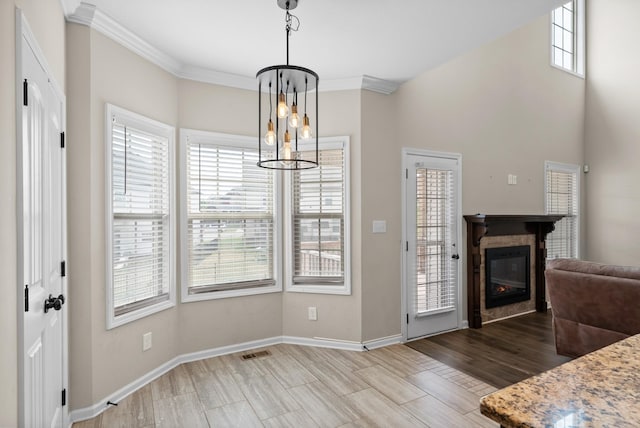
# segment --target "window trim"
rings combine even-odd
[[[175,176],[175,127],[155,120],[114,105],[105,103],[105,206],[106,276],[105,280],[106,296],[106,320],[107,330],[109,330],[175,306],[176,302],[176,241]],[[170,239],[169,250],[169,281],[168,298],[157,296],[149,298],[149,302],[156,302],[120,315],[115,315],[113,292],[113,200],[112,151],[113,117],[118,116],[119,123],[125,123],[129,126],[167,138],[168,145],[169,189],[169,235]]]
[[[350,161],[350,138],[345,136],[318,138],[319,150],[342,149],[345,175],[344,180],[345,193],[344,220],[344,279],[341,286],[322,284],[315,284],[311,281],[304,285],[293,283],[293,223],[292,219],[293,213],[293,205],[292,178],[291,174],[285,174],[284,182],[285,190],[284,213],[283,217],[287,219],[284,234],[284,243],[285,253],[284,257],[286,277],[285,282],[285,290],[289,292],[342,295],[351,295],[352,290],[351,265],[351,212]],[[316,148],[312,143],[298,142],[302,150]]]
[[[571,164],[552,161],[545,161],[544,166],[544,209],[545,214],[549,214],[548,200],[548,182],[547,171],[551,170],[552,171],[573,174],[576,176],[576,203],[578,214],[576,220],[576,258],[580,258],[581,250],[581,208],[581,166],[576,164]]]
[[[585,11],[585,0],[570,0],[573,2],[574,10],[574,67],[570,70],[555,64],[554,57],[554,47],[553,43],[554,33],[554,25],[553,12],[558,8],[569,2],[567,0],[551,11],[549,20],[550,24],[550,28],[549,32],[550,36],[548,47],[549,45],[550,65],[554,68],[584,79],[585,78],[586,40]]]
[[[275,282],[271,285],[263,285],[255,287],[236,289],[232,288],[213,292],[189,293],[188,250],[188,223],[187,148],[189,142],[201,142],[211,144],[224,144],[233,143],[235,147],[245,147],[257,149],[255,137],[250,137],[238,135],[181,128],[180,133],[180,206],[181,274],[181,302],[184,303],[272,293],[281,292],[283,288],[281,266],[282,240],[279,234],[281,227],[281,217],[278,212],[281,202],[280,194],[281,184],[280,174],[274,174],[274,216],[273,239],[274,244],[273,253],[273,266]]]

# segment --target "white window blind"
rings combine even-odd
[[[564,218],[555,223],[555,230],[546,237],[547,258],[578,258],[579,192],[579,166],[558,165],[553,163],[546,163],[546,214],[564,214]]]
[[[109,300],[111,327],[115,326],[119,317],[135,319],[140,316],[127,317],[142,310],[142,316],[150,312],[144,309],[159,305],[161,309],[172,304],[173,248],[172,179],[171,154],[173,138],[173,128],[145,119],[108,104],[107,109],[108,129],[107,144],[109,151],[107,178],[110,196],[108,207],[110,222]]]
[[[186,226],[182,229],[187,233],[182,239],[186,246],[185,259],[187,296],[207,294],[211,297],[223,297],[238,290],[273,288],[276,284],[274,252],[274,226],[275,222],[274,199],[274,172],[257,166],[257,145],[253,139],[245,145],[237,137],[203,133],[198,136],[189,134],[183,140],[186,165]]]
[[[319,168],[297,171],[293,174],[292,185],[292,235],[293,249],[292,284],[303,286],[307,285],[331,287],[345,287],[348,258],[348,246],[346,245],[348,225],[347,200],[347,165],[344,145],[339,144],[328,148],[322,148],[319,152]]]
[[[450,308],[455,306],[457,280],[450,247],[455,219],[452,215],[455,211],[453,206],[454,176],[453,171],[422,168],[416,168],[416,265],[417,270],[416,293],[416,312],[421,313]]]

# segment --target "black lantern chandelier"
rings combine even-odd
[[[298,31],[299,19],[288,12],[297,6],[299,0],[277,0],[278,6],[286,11],[286,65],[277,65],[266,67],[257,72],[259,101],[258,100],[259,122],[259,155],[258,166],[271,169],[296,170],[318,167],[318,75],[313,71],[304,67],[289,65],[289,38],[292,31]],[[307,113],[307,99],[310,93],[315,97],[315,120],[311,121]],[[268,117],[263,117],[263,109],[266,113],[266,101],[263,107],[263,92],[269,90]],[[299,95],[304,95],[302,120],[299,113]],[[315,129],[310,126],[313,122]]]

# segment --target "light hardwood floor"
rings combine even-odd
[[[408,427],[498,427],[479,413],[479,398],[497,389],[487,384],[403,345],[395,345],[366,352],[358,352],[282,344],[266,348],[272,354],[244,361],[240,356],[249,352],[221,356],[181,365],[152,382],[93,419],[73,424],[73,428],[128,427]]]

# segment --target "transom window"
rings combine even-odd
[[[551,15],[551,63],[555,66],[569,72],[584,76],[584,0],[574,0],[566,3],[554,10]]]

